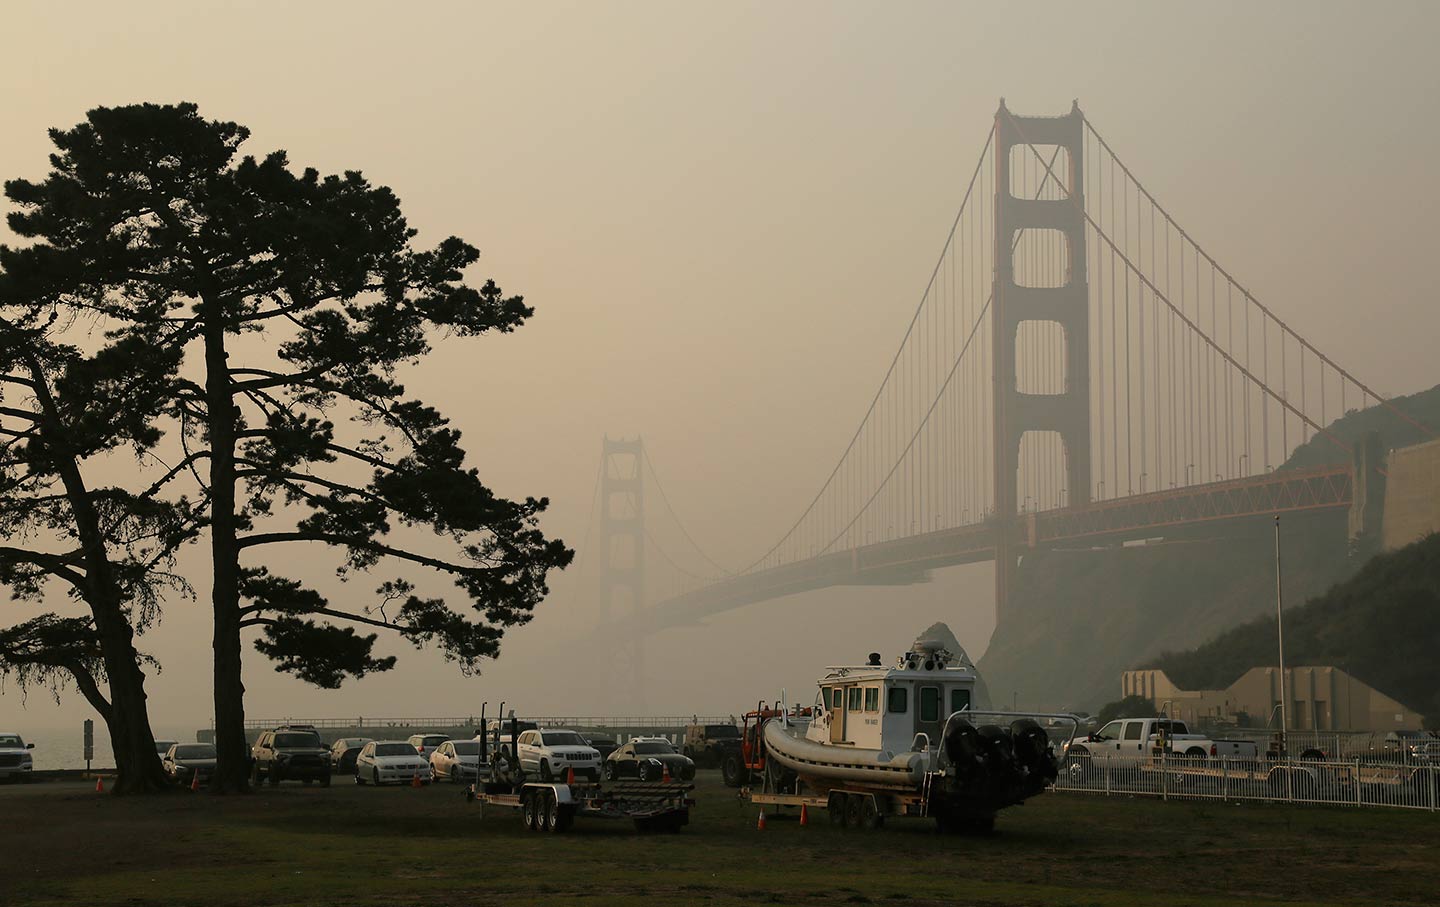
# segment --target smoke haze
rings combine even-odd
[[[671,500],[697,541],[725,566],[741,566],[765,551],[808,503],[858,423],[920,296],[1001,98],[1017,113],[1065,113],[1075,97],[1144,181],[1237,278],[1321,348],[1389,394],[1434,385],[1433,216],[1440,193],[1432,58],[1440,7],[1415,2],[1349,6],[1308,3],[1155,4],[427,4],[403,11],[391,4],[327,3],[244,7],[218,4],[94,5],[60,15],[52,4],[10,4],[0,68],[5,91],[0,178],[44,176],[50,127],[71,127],[96,105],[195,100],[204,116],[251,127],[250,154],[284,147],[297,167],[356,169],[397,192],[423,246],[455,233],[483,250],[479,271],[536,307],[535,318],[514,335],[443,344],[404,381],[453,420],[480,475],[501,495],[551,497],[545,531],[583,547],[602,435],[643,437]],[[882,650],[887,659],[933,621],[945,620],[977,661],[994,625],[990,566],[943,570],[928,586],[833,589],[751,606],[647,642],[644,691],[614,685],[613,650],[592,628],[597,608],[581,586],[586,550],[528,624],[509,632],[499,662],[466,679],[437,655],[382,636],[380,652],[400,655],[397,669],[325,693],[276,672],[254,651],[246,659],[249,717],[466,715],[503,698],[530,714],[728,714],[781,691],[808,702],[820,667]],[[209,603],[172,601],[162,624],[139,641],[165,668],[147,684],[157,726],[210,724]],[[0,690],[0,727],[67,727],[90,715],[82,698]],[[342,597],[325,559],[287,550],[272,565]],[[197,548],[181,564],[198,590],[209,582]],[[997,701],[1042,708],[1022,690],[992,690]],[[366,596],[376,583],[361,578],[347,588]]]

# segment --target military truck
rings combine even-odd
[[[686,727],[683,753],[693,761],[698,768],[713,768],[722,767],[726,754],[739,752],[741,741],[741,731],[734,723],[709,724],[693,723]]]

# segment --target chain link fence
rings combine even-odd
[[[1364,807],[1389,807],[1437,811],[1440,807],[1440,765],[1415,765],[1392,761],[1311,759],[1253,760],[1183,756],[1177,754],[1132,758],[1087,753],[1063,756],[1056,791],[1199,800],[1248,800]]]

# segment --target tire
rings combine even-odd
[[[452,764],[448,773],[449,779],[452,784],[459,784],[462,780],[459,773],[456,769],[456,765]]]
[[[827,811],[830,825],[838,827],[843,827],[845,823],[845,803],[846,797],[843,793],[831,791],[828,798]]]
[[[863,796],[858,798],[861,802],[861,827],[867,830],[875,830],[882,827],[884,816],[879,812],[874,796]]]
[[[554,793],[547,793],[544,798],[541,818],[542,830],[547,833],[557,833],[559,829],[559,805]]]
[[[379,776],[378,768],[372,768],[372,776],[374,785],[377,787],[381,786],[381,782]]]
[[[261,783],[262,775],[261,775],[259,763],[257,762],[252,764],[251,775],[251,787],[259,787]]]
[[[277,787],[281,780],[273,765],[267,773],[266,779],[269,786],[273,787]]]
[[[1066,753],[1062,770],[1068,782],[1076,784],[1085,784],[1093,778],[1095,770],[1091,761],[1093,757],[1084,746],[1071,746]]]
[[[604,780],[613,782],[618,780],[618,771],[616,765],[613,761],[607,761],[604,766],[603,770]]]
[[[652,763],[646,762],[640,764],[638,775],[640,781],[645,782],[657,781],[664,773],[660,771],[657,771],[657,767]]]
[[[542,759],[539,768],[539,774],[542,781],[548,783],[554,781],[554,776],[547,759]]]
[[[851,795],[845,795],[844,824],[850,828],[859,828],[863,827],[864,810],[863,803],[867,798]]]
[[[532,831],[538,830],[540,820],[539,813],[538,794],[531,793],[523,797],[522,804],[522,816],[525,827]]]
[[[366,784],[366,782],[357,769],[356,773],[354,775],[354,780],[357,785],[362,786]]]
[[[744,770],[739,753],[731,752],[726,755],[722,764],[722,777],[725,785],[732,788],[740,788],[744,782]]]

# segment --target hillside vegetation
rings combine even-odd
[[[1356,575],[1308,602],[1285,612],[1286,660],[1290,665],[1334,665],[1426,716],[1431,726],[1440,721],[1440,585],[1440,535],[1433,535],[1402,549],[1372,558]],[[1276,620],[1271,616],[1249,621],[1190,651],[1164,654],[1145,666],[1163,669],[1176,684],[1186,689],[1217,689],[1226,687],[1252,667],[1276,665]]]
[[[1094,709],[1119,697],[1122,670],[1157,659],[1162,653],[1189,650],[1274,609],[1273,543],[1269,516],[1243,524],[1231,522],[1221,527],[1200,526],[1171,533],[1162,544],[1121,548],[1037,551],[1023,558],[1009,603],[978,666],[995,697],[1002,702],[1015,696],[1022,707]],[[1284,528],[1286,598],[1299,604],[1354,574],[1362,562],[1349,556],[1344,516],[1323,514],[1286,517]],[[1350,445],[1368,431],[1378,431],[1382,450],[1422,441],[1427,435],[1384,407],[1349,412],[1328,427],[1345,448],[1320,435],[1297,448],[1283,468],[1314,466],[1347,458]],[[1440,386],[1390,402],[1425,425],[1440,426]],[[1426,712],[1431,707],[1418,702],[1412,705]]]

